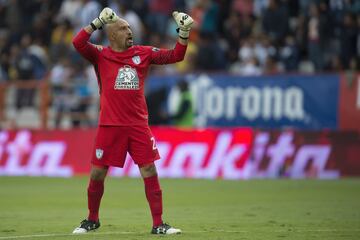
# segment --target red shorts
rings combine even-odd
[[[110,166],[123,167],[125,162],[126,155],[127,151],[137,165],[142,166],[151,163],[160,158],[158,150],[156,146],[155,139],[151,132],[150,128],[147,126],[98,126],[97,132],[91,161],[94,165],[103,166]]]

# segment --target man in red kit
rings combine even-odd
[[[73,45],[80,54],[93,64],[97,75],[100,95],[100,112],[99,121],[93,153],[89,184],[87,191],[89,215],[73,232],[75,234],[84,233],[100,228],[99,215],[99,209],[104,190],[104,182],[109,166],[123,167],[127,151],[138,166],[145,185],[145,193],[150,208],[153,221],[152,234],[174,234],[181,233],[180,229],[174,228],[162,221],[162,194],[154,161],[160,158],[154,138],[148,125],[148,115],[144,92],[144,83],[150,64],[170,64],[183,60],[186,51],[189,34],[193,20],[190,16],[184,13],[173,12],[173,16],[178,26],[179,37],[174,49],[160,49],[148,46],[133,46],[133,38],[131,29],[128,23],[116,15],[112,9],[104,8],[99,16],[77,34],[73,40]],[[106,47],[90,44],[88,40],[93,32],[104,27],[106,31],[110,46]]]

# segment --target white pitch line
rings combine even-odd
[[[289,233],[294,232],[294,233],[311,232],[360,232],[360,229],[328,229],[322,229],[306,230],[302,230],[293,229],[289,230],[282,230],[274,231],[274,233],[283,233],[287,232]]]
[[[1,237],[0,235],[0,240],[20,239],[33,238],[54,237],[78,236],[93,235],[99,235],[97,236],[106,235],[115,235],[138,234],[149,233],[147,232],[91,232],[93,233],[85,234],[47,234],[27,235],[11,236]],[[290,231],[286,230],[273,231],[273,233],[291,233],[312,232],[360,232],[360,229],[341,229],[343,230],[335,229],[315,229],[313,230],[294,230]],[[190,233],[209,233],[213,232],[224,233],[250,233],[250,231],[232,230],[222,230],[218,230],[188,231],[184,232],[185,234]]]
[[[28,235],[10,236],[4,237],[0,237],[0,240],[13,239],[19,239],[32,238],[53,237],[57,237],[76,236],[95,235],[115,235],[119,234],[123,235],[130,234],[138,234],[149,233],[147,232],[92,232],[88,234],[46,234]],[[186,233],[200,233],[215,232],[234,233],[245,233],[248,231],[235,231],[217,230],[207,231],[203,230],[205,231],[186,231]]]
[[[56,237],[75,236],[81,236],[86,235],[88,234],[39,234],[35,235],[24,235],[16,236],[0,237],[0,239],[17,239],[28,238],[32,238],[39,237],[37,238],[46,237]],[[88,235],[108,235],[125,234],[137,234],[140,232],[104,232],[96,233],[98,232],[94,232],[89,234]]]

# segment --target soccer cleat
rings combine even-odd
[[[87,233],[87,232],[95,230],[100,227],[100,222],[98,221],[93,221],[85,219],[80,224],[80,226],[74,229],[73,234],[80,234]]]
[[[173,234],[180,234],[182,230],[171,227],[169,224],[166,223],[163,223],[163,224],[152,228],[151,234],[162,234],[166,235]]]

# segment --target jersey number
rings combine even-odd
[[[152,142],[152,149],[155,150],[157,149],[156,142],[155,143],[155,138],[153,137],[150,138]]]

